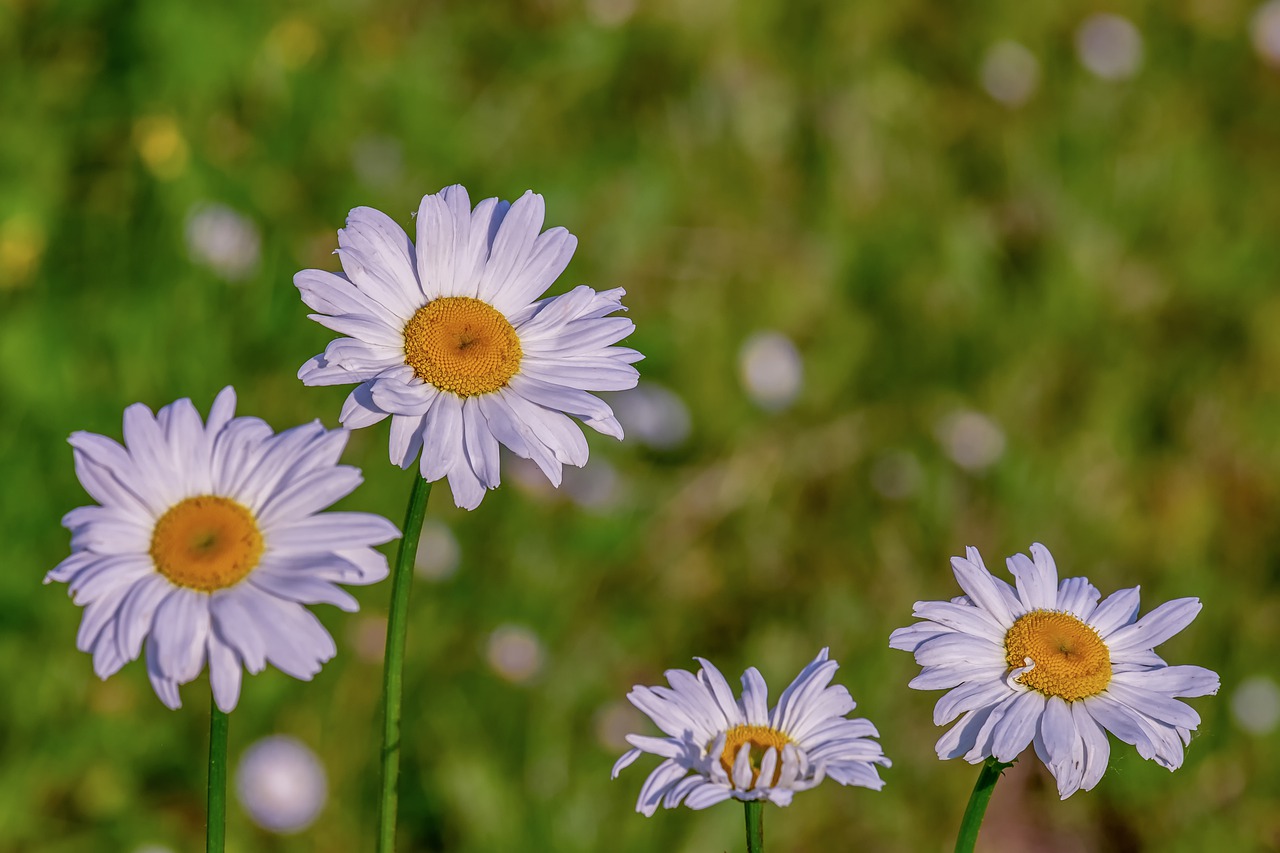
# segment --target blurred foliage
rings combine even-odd
[[[594,509],[512,481],[465,515],[437,488],[430,512],[456,532],[463,560],[456,576],[418,584],[412,604],[402,845],[405,850],[705,851],[740,848],[740,809],[632,813],[650,758],[609,782],[620,730],[651,731],[624,706],[627,689],[704,654],[731,675],[758,664],[776,692],[825,644],[895,763],[883,793],[826,785],[765,816],[771,850],[937,850],[949,844],[977,769],[933,756],[932,694],[907,690],[915,664],[885,644],[917,601],[956,594],[946,560],[976,544],[992,566],[1038,539],[1052,550],[1064,575],[1086,574],[1105,591],[1141,583],[1145,610],[1170,597],[1201,596],[1205,611],[1163,653],[1220,671],[1223,694],[1192,702],[1205,718],[1183,768],[1172,776],[1119,743],[1100,787],[1059,804],[1044,768],[1026,760],[997,790],[986,838],[999,849],[1252,850],[1280,846],[1280,740],[1237,728],[1228,701],[1242,678],[1275,671],[1280,641],[1280,288],[1280,77],[1251,52],[1247,0],[1114,3],[1143,33],[1145,62],[1131,81],[1103,82],[1079,65],[1072,44],[1085,4],[973,4],[584,0],[476,3],[334,0],[305,4],[0,0],[0,471],[4,562],[0,590],[0,851],[128,851],[150,843],[191,851],[202,844],[207,681],[184,688],[185,709],[169,713],[152,695],[140,663],[102,684],[73,644],[80,611],[40,578],[68,552],[60,515],[83,502],[64,437],[77,428],[118,436],[123,406],[192,397],[203,412],[224,383],[237,386],[242,408],[282,428],[317,417],[334,426],[346,388],[304,389],[294,373],[331,335],[308,320],[290,280],[299,267],[335,268],[335,232],[351,206],[374,205],[407,224],[421,194],[461,181],[476,199],[537,189],[582,244],[560,285],[625,286],[644,378],[677,391],[693,415],[690,440],[668,451],[592,437],[593,466],[615,468],[620,498]],[[341,651],[311,685],[271,672],[248,680],[231,726],[232,762],[256,737],[282,731],[309,743],[329,771],[331,801],[316,825],[295,838],[270,837],[232,807],[230,834],[235,852],[369,850],[374,811],[379,663],[356,639],[376,633],[389,588],[360,589],[361,615],[321,612]],[[754,406],[738,381],[737,348],[761,328],[789,334],[805,359],[805,387],[792,408],[771,414]],[[190,212],[210,202],[236,209],[261,231],[261,259],[234,284],[188,255]],[[385,425],[354,435],[345,460],[365,468],[366,484],[342,505],[400,518],[411,480],[387,464]],[[991,99],[979,81],[984,54],[1002,38],[1023,43],[1040,61],[1040,88],[1016,110]],[[526,625],[542,639],[546,664],[532,683],[510,684],[485,662],[489,634],[501,624]],[[1004,452],[987,468],[960,467],[939,436],[950,414],[979,411],[1004,433]]]

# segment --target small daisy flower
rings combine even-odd
[[[1185,598],[1165,603],[1138,620],[1139,589],[1120,590],[1100,602],[1101,593],[1084,578],[1060,579],[1050,552],[1038,543],[1031,546],[1032,559],[1020,553],[1006,562],[1017,583],[1013,586],[989,573],[976,549],[967,548],[967,558],[952,558],[954,574],[966,595],[948,601],[916,602],[913,615],[926,620],[892,632],[890,647],[913,652],[923,671],[909,685],[915,689],[949,689],[935,707],[934,722],[941,726],[960,719],[937,743],[939,759],[962,758],[975,765],[989,757],[1010,763],[1030,744],[1056,779],[1061,798],[1095,787],[1107,767],[1110,749],[1106,731],[1137,748],[1140,755],[1172,770],[1180,767],[1191,732],[1201,723],[1198,713],[1174,697],[1198,697],[1218,692],[1218,674],[1196,665],[1169,666],[1153,650],[1187,626],[1202,608],[1198,598]]]
[[[235,394],[229,386],[216,396],[206,424],[188,398],[153,412],[141,403],[124,410],[124,446],[102,435],[79,431],[70,436],[78,478],[98,505],[75,508],[62,521],[72,534],[72,554],[49,573],[44,582],[66,582],[75,604],[85,607],[76,647],[93,655],[94,670],[103,680],[140,655],[145,643],[147,671],[158,697],[170,708],[180,707],[179,685],[195,680],[208,662],[213,693],[219,709],[229,713],[237,705],[243,669],[256,674],[268,663],[296,678],[309,681],[337,651],[331,636],[304,604],[328,603],[350,612],[359,609],[354,599],[336,584],[372,584],[388,576],[387,560],[372,547],[400,536],[394,525],[378,515],[353,512],[320,512],[355,489],[362,479],[359,469],[336,464],[349,436],[345,430],[326,431],[318,421],[275,434],[262,419],[234,416]]]
[[[635,686],[627,698],[667,734],[666,738],[629,734],[626,739],[633,747],[613,765],[613,779],[645,751],[666,759],[648,776],[639,796],[636,811],[651,817],[660,804],[673,809],[682,803],[698,810],[730,798],[746,801],[767,800],[779,806],[789,805],[795,792],[811,789],[828,777],[842,785],[857,785],[879,790],[884,786],[875,765],[891,766],[877,741],[878,733],[868,719],[844,717],[856,707],[846,687],[830,684],[838,665],[824,648],[783,692],[776,707],[768,709],[768,689],[760,673],[753,666],[742,675],[743,697],[736,701],[728,682],[710,662],[697,657],[702,669],[695,675],[681,669],[666,672],[670,687]]]
[[[457,505],[471,510],[480,504],[486,490],[499,486],[499,444],[536,463],[552,483],[559,486],[563,465],[584,466],[589,454],[584,435],[569,414],[599,432],[621,439],[622,429],[609,406],[589,392],[627,390],[637,385],[639,352],[615,345],[635,328],[630,319],[608,316],[622,309],[622,288],[598,292],[582,285],[558,297],[538,299],[566,268],[578,242],[564,227],[541,231],[546,210],[542,196],[529,192],[513,204],[491,197],[472,208],[465,188],[452,186],[423,198],[416,219],[417,246],[393,220],[367,206],[353,209],[338,237],[344,275],[307,269],[294,276],[304,302],[316,312],[310,318],[343,335],[301,367],[298,376],[306,385],[358,384],[344,404],[340,419],[347,428],[367,427],[390,416],[390,460],[405,469],[417,462],[428,482],[447,477]]]

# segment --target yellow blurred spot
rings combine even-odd
[[[304,65],[315,56],[321,46],[321,38],[316,28],[307,21],[299,17],[290,17],[279,22],[268,34],[266,44],[269,53],[287,69],[294,70]]]
[[[135,122],[133,134],[134,143],[142,160],[152,173],[163,179],[173,179],[185,170],[189,155],[188,145],[177,123],[169,116],[149,116],[140,118]]]
[[[39,226],[24,216],[12,216],[0,225],[0,289],[16,287],[26,283],[34,272],[45,247],[45,236]]]

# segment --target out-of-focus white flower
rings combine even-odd
[[[261,827],[280,834],[296,833],[310,826],[319,815],[327,800],[327,777],[321,762],[308,747],[293,737],[276,735],[264,738],[251,745],[243,754],[236,773],[236,789],[239,800],[251,819]]]
[[[873,464],[870,473],[870,478],[873,488],[884,497],[895,500],[901,500],[909,497],[917,491],[923,479],[923,473],[919,463],[913,454],[905,451],[888,451],[879,456]]]
[[[1080,61],[1085,68],[1098,77],[1107,80],[1122,80],[1134,76],[1140,68],[1143,60],[1143,46],[1141,34],[1129,20],[1118,15],[1107,13],[1099,13],[1089,16],[1078,28],[1075,35],[1075,47]]]
[[[588,15],[595,24],[608,28],[615,28],[627,22],[634,14],[636,7],[636,0],[587,0],[586,9]]]
[[[372,187],[393,187],[403,178],[403,147],[397,139],[384,136],[365,136],[360,138],[353,144],[351,153],[352,167],[357,176],[365,183]]]
[[[163,845],[152,844],[148,844],[137,848],[132,853],[174,853],[173,849]]]
[[[460,546],[455,536],[448,526],[441,522],[429,519],[423,526],[419,543],[415,558],[415,574],[425,579],[437,581],[444,580],[452,576],[457,570],[460,560]]]
[[[790,405],[800,393],[803,383],[803,360],[795,345],[787,336],[775,331],[764,331],[752,335],[744,343],[739,352],[739,371],[742,384],[747,393],[756,404],[767,410],[781,410]]]
[[[1270,0],[1257,8],[1251,22],[1251,36],[1255,51],[1264,62],[1276,68],[1280,68],[1280,0]]]
[[[618,507],[622,502],[625,490],[623,478],[616,468],[606,460],[600,459],[587,468],[565,470],[563,488],[576,505],[584,509],[601,513],[606,513]]]
[[[983,60],[980,74],[982,86],[993,99],[1009,107],[1017,107],[1026,103],[1038,88],[1040,73],[1039,64],[1035,56],[1025,47],[1017,42],[1005,40],[996,43],[988,51]]]
[[[1243,680],[1234,691],[1231,698],[1231,711],[1238,725],[1249,733],[1260,736],[1270,734],[1280,722],[1280,687],[1273,678],[1265,675],[1259,675]]]
[[[608,401],[614,408],[615,414],[630,437],[656,450],[674,450],[687,440],[691,430],[691,417],[688,409],[681,397],[669,389],[651,382],[644,382],[631,391],[610,397]]]
[[[544,651],[536,634],[526,627],[517,625],[503,625],[494,630],[489,637],[487,652],[487,660],[494,672],[504,679],[517,684],[527,683],[537,676],[544,664]]]
[[[941,420],[935,433],[949,456],[955,463],[968,470],[978,471],[991,466],[1002,456],[1005,448],[1005,436],[1003,430],[987,416],[974,411],[963,410],[949,414]]]
[[[189,256],[193,260],[206,266],[226,280],[239,281],[249,277],[258,267],[261,249],[261,240],[258,229],[250,219],[224,204],[216,203],[200,203],[192,207],[187,216],[185,233]]]
[[[626,739],[629,734],[643,726],[645,718],[635,707],[625,701],[612,701],[599,708],[595,716],[595,732],[597,741],[604,749],[612,751],[629,749],[629,745]]]
[[[376,665],[384,660],[387,625],[386,616],[363,615],[353,620],[348,635],[350,643],[357,657],[365,663]]]

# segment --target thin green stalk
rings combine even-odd
[[[745,813],[745,822],[747,849],[748,853],[763,853],[764,847],[763,815],[764,801],[760,800],[744,801]]]
[[[403,685],[403,666],[407,632],[408,601],[413,574],[413,566],[431,488],[431,484],[415,473],[397,557],[392,572],[392,583],[384,664],[383,695],[383,731],[377,853],[391,853],[395,848],[401,744],[401,712]]]
[[[210,714],[209,759],[207,797],[207,824],[206,847],[207,853],[223,853],[225,842],[226,789],[227,771],[227,749],[229,716],[220,710],[211,697]]]
[[[988,758],[982,768],[965,811],[957,838],[955,849],[956,853],[973,853],[981,825],[995,785],[1004,770],[1012,766],[1013,762],[1001,762],[993,758]]]

